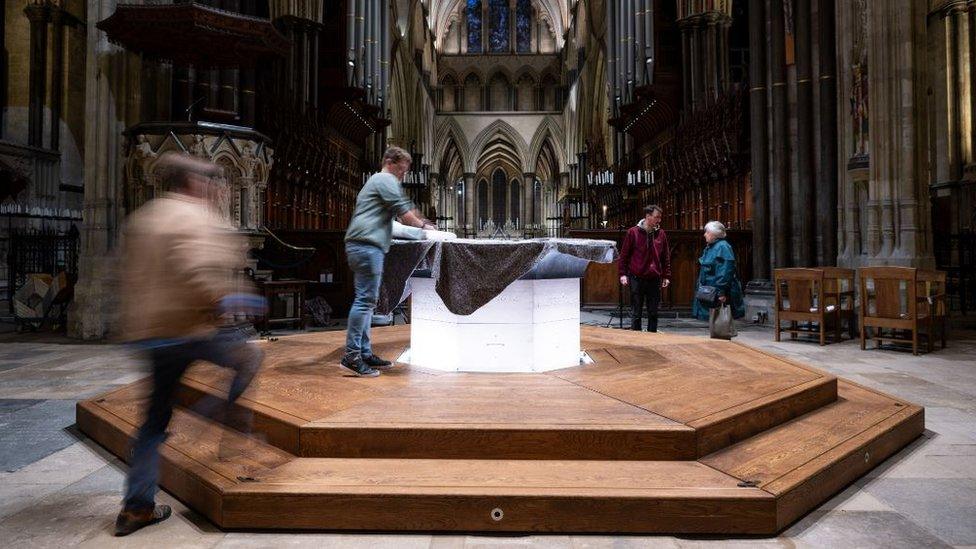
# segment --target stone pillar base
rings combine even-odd
[[[68,310],[67,335],[73,338],[88,340],[102,339],[120,333],[119,318],[119,300],[118,289],[123,281],[119,275],[116,258],[103,256],[82,256],[79,268],[79,281],[75,288],[74,299]]]

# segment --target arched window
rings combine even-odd
[[[488,184],[486,180],[482,179],[478,184],[478,216],[479,222],[475,228],[480,230],[480,226],[489,218],[489,201]]]
[[[543,109],[547,111],[554,111],[558,109],[557,88],[557,84],[552,75],[547,75],[544,79],[542,84],[543,94]]]
[[[492,191],[493,213],[492,218],[496,226],[504,225],[506,214],[506,174],[501,168],[497,168],[492,176]]]
[[[516,41],[518,53],[527,53],[531,52],[531,37],[532,13],[531,0],[517,0],[516,13]]]
[[[490,80],[490,110],[495,111],[507,111],[512,110],[511,91],[511,87],[508,80],[503,73],[498,73]]]
[[[520,196],[520,185],[518,180],[512,180],[510,184],[510,194],[511,198],[510,213],[509,217],[513,220],[519,220],[519,226],[523,226],[526,222],[526,219],[521,219],[521,214],[520,207],[521,203]]]
[[[481,84],[479,78],[473,73],[467,76],[464,83],[464,111],[478,111],[482,110],[481,93]]]
[[[495,53],[510,52],[510,15],[508,0],[489,0],[489,51]]]
[[[516,83],[516,110],[521,111],[533,111],[538,110],[536,107],[535,86],[535,82],[529,74],[523,74]]]
[[[467,49],[468,53],[482,53],[482,4],[481,0],[467,0]]]
[[[453,76],[449,75],[442,80],[441,89],[441,110],[451,112],[457,110],[457,99],[456,101],[457,84]]]

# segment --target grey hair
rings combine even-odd
[[[707,232],[709,232],[716,236],[720,238],[726,238],[726,228],[721,222],[712,220],[705,224],[703,229]]]

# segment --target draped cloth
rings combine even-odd
[[[436,291],[450,312],[459,315],[470,315],[498,295],[513,282],[521,278],[561,278],[582,276],[582,274],[565,274],[571,270],[556,268],[547,273],[532,271],[545,258],[552,258],[552,254],[562,254],[556,259],[570,259],[561,263],[577,265],[581,262],[611,263],[616,260],[617,252],[613,242],[602,240],[543,238],[513,241],[506,240],[462,239],[441,242],[427,241],[393,241],[385,260],[384,271],[376,313],[381,315],[388,314],[410,295],[409,278],[417,271],[434,279]]]

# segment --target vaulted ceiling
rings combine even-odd
[[[460,6],[468,0],[425,0],[428,9],[430,27],[434,33],[437,47],[439,47],[450,26],[458,15]],[[556,38],[556,48],[561,48],[563,44],[563,34],[568,23],[569,11],[568,4],[573,0],[532,0],[533,5],[537,8],[542,20],[548,24]]]

